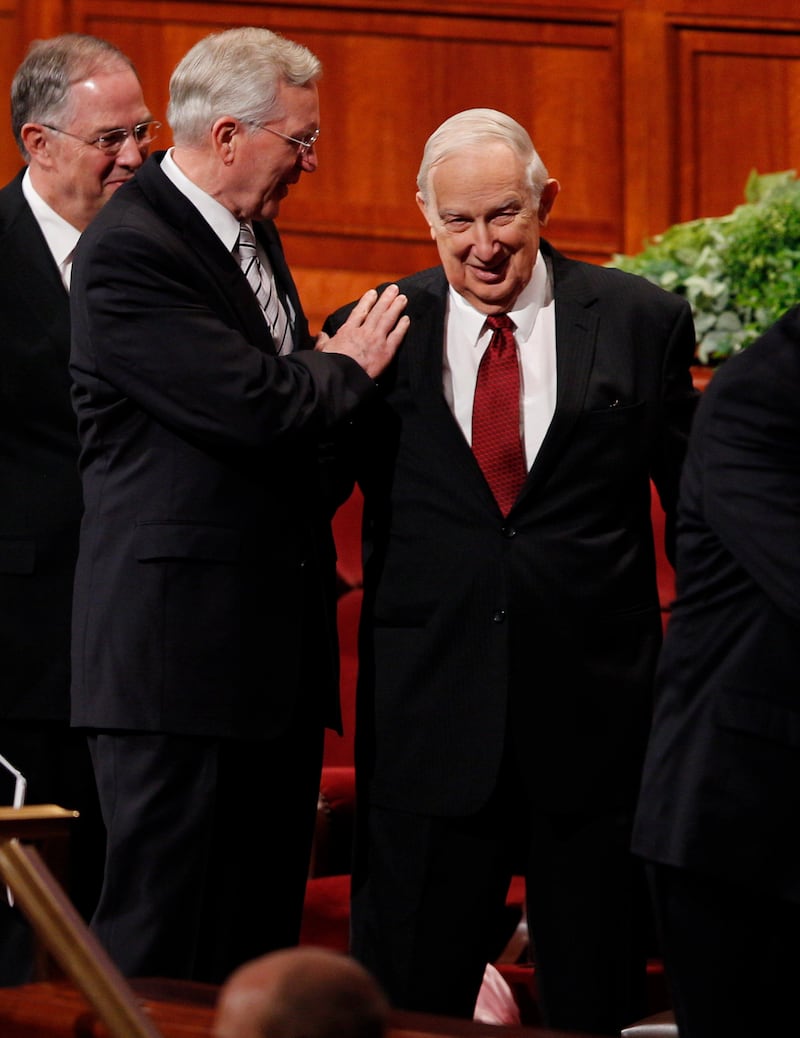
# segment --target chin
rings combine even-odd
[[[132,179],[132,176],[127,176],[120,179],[119,178],[106,182],[105,188],[112,193],[114,192]]]
[[[472,296],[473,306],[480,311],[488,314],[505,312],[511,309],[519,293],[509,293],[508,291],[486,292],[485,290],[478,294],[473,291]]]

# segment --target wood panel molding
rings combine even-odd
[[[800,160],[800,34],[774,26],[757,33],[730,27],[724,29],[695,21],[675,23],[673,29],[679,74],[678,149],[682,158],[678,218],[686,220],[698,215],[722,215],[739,202],[749,173],[754,169],[763,173],[795,167]]]

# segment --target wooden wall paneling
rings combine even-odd
[[[675,112],[677,79],[665,32],[663,15],[659,11],[631,9],[625,12],[623,27],[623,113],[621,120],[623,128],[624,186],[621,219],[622,252],[633,253],[638,252],[649,237],[662,231],[677,218],[677,161]]]
[[[800,167],[800,25],[791,30],[720,30],[694,24],[677,24],[673,30],[676,37],[679,69],[678,146],[681,154],[678,219],[688,220],[698,216],[722,215],[743,200],[743,187],[752,168],[762,173]]]
[[[5,123],[0,130],[0,185],[5,184],[21,167],[22,159],[11,131],[8,116],[8,100],[13,76],[33,40],[57,35],[68,28],[67,6],[71,0],[0,0],[0,97],[6,117]]]
[[[677,220],[725,212],[741,200],[744,181],[753,166],[763,171],[798,166],[800,147],[800,19],[795,0],[770,0],[767,10],[754,13],[752,0],[570,0],[568,5],[527,0],[497,0],[488,11],[483,0],[409,0],[399,10],[395,0],[286,0],[276,3],[175,0],[0,0],[4,91],[31,38],[71,30],[106,36],[129,53],[139,68],[148,102],[159,119],[165,117],[170,71],[200,36],[235,25],[262,23],[306,44],[322,58],[320,165],[314,177],[303,177],[281,209],[280,224],[289,257],[315,320],[372,284],[437,262],[437,255],[414,201],[416,171],[425,139],[440,121],[461,108],[484,105],[503,109],[527,125],[550,171],[563,185],[547,235],[569,254],[601,262],[614,251],[637,251],[645,238]],[[20,163],[9,132],[0,148],[0,171],[8,180]],[[166,127],[159,146],[171,143]]]
[[[179,0],[164,2],[128,0],[70,0],[70,30],[104,37],[120,47],[134,62],[141,78],[146,101],[156,117],[165,121],[168,98],[168,82],[173,68],[190,47],[203,36],[246,21],[237,21],[234,6],[223,3],[211,4],[184,3]],[[167,147],[171,142],[166,123],[157,147]],[[254,10],[251,6],[249,10],[252,18]]]
[[[798,20],[798,0],[762,0],[761,4],[753,0],[644,0],[646,6],[660,11],[666,15],[683,15],[704,18],[708,22],[720,25],[738,20],[740,24],[757,32],[768,23],[774,25],[782,21],[789,22]],[[576,0],[580,4],[586,0]]]
[[[358,270],[403,274],[439,261],[414,199],[416,174],[426,138],[444,118],[464,108],[487,106],[506,111],[528,127],[551,173],[563,182],[551,227],[554,242],[569,251],[595,257],[612,248],[620,196],[619,72],[615,26],[607,20],[592,24],[548,23],[535,20],[487,23],[485,19],[385,16],[368,21],[340,17],[334,23],[310,31],[305,40],[322,58],[327,69],[322,87],[323,134],[318,174],[297,186],[284,208],[282,223],[288,247],[304,266],[344,268],[349,286]],[[330,278],[318,272],[320,285],[330,285]]]
[[[129,52],[140,69],[149,104],[163,116],[169,72],[188,47],[203,34],[234,24],[264,24],[310,47],[322,59],[320,167],[313,177],[304,176],[282,207],[279,222],[291,263],[305,280],[304,300],[314,313],[326,312],[372,283],[436,263],[438,257],[414,200],[416,171],[426,137],[444,118],[465,107],[484,106],[504,109],[528,127],[552,174],[562,181],[563,191],[552,220],[552,240],[574,254],[600,258],[621,247],[618,216],[622,200],[621,66],[618,16],[604,12],[571,20],[537,15],[505,19],[369,10],[355,11],[332,4],[311,9],[301,4],[254,5],[101,0],[73,0],[73,28],[106,36]]]
[[[19,63],[19,17],[16,0],[0,0],[0,97],[5,98],[3,110],[6,114],[4,121],[0,127],[0,185],[5,184],[20,168],[21,158],[11,131],[8,115],[8,100],[12,78]]]
[[[425,140],[441,121],[461,109],[486,106],[504,110],[528,127],[551,173],[562,181],[564,190],[554,213],[553,234],[563,243],[588,252],[604,251],[613,240],[621,187],[619,75],[614,28],[607,24],[581,25],[543,23],[535,20],[500,23],[476,19],[386,16],[366,26],[358,19],[348,23],[341,15],[334,24],[307,31],[305,40],[322,58],[327,69],[322,87],[322,131],[319,172],[296,188],[284,208],[282,227],[291,234],[296,230],[298,248],[304,248],[301,219],[310,215],[315,229],[307,239],[309,261],[326,242],[336,242],[339,260],[356,269],[371,265],[405,272],[435,262],[436,254],[414,200],[416,175]]]
[[[57,35],[67,30],[68,22],[68,8],[71,0],[17,0],[19,29],[23,42],[20,61],[30,41],[39,38],[46,38]]]

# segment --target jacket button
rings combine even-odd
[[[501,623],[505,622],[506,617],[506,613],[504,609],[499,609],[494,612],[492,619],[496,623]]]
[[[504,526],[502,532],[504,537],[510,539],[516,536],[517,532],[515,527],[511,526]]]

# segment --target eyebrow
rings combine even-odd
[[[525,201],[517,197],[506,199],[499,203],[485,210],[481,215],[488,215],[514,209],[518,210],[524,208]],[[460,218],[474,218],[473,215],[461,209],[453,208],[445,208],[438,210],[439,216],[442,219],[455,217]]]
[[[117,124],[99,130],[91,131],[96,136],[102,136],[108,133],[121,129],[129,129],[129,127]],[[135,127],[151,121],[157,121],[153,115],[148,115],[138,119],[131,125]]]

